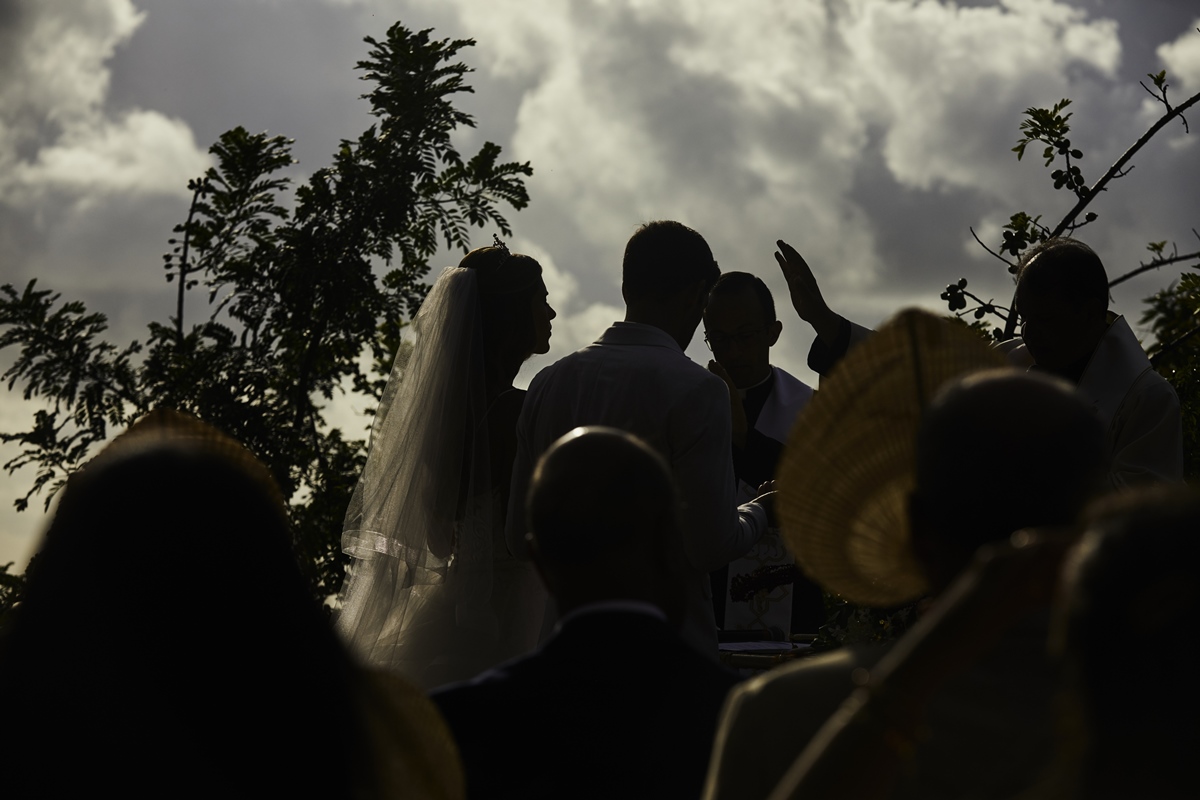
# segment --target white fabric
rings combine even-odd
[[[636,434],[657,450],[670,463],[683,500],[683,549],[693,573],[687,615],[681,635],[702,653],[716,658],[716,632],[708,574],[746,552],[766,529],[766,513],[756,504],[737,508],[731,451],[731,425],[728,390],[724,382],[687,358],[675,340],[659,328],[637,323],[617,322],[591,345],[552,364],[533,379],[518,424],[518,448],[510,497],[525,497],[535,460],[559,437],[579,425],[606,425]],[[521,503],[511,502],[507,530],[509,551],[524,554],[524,509]]]
[[[1109,455],[1108,482],[1115,488],[1156,481],[1179,482],[1183,477],[1182,425],[1179,400],[1171,384],[1154,370],[1142,347],[1124,317],[1110,313],[1110,325],[1094,352],[1077,385],[1078,392],[1090,403],[1105,427]],[[1027,369],[1034,365],[1033,358],[1020,337],[994,345],[1016,366]],[[871,330],[851,322],[850,347],[865,339]]]
[[[1168,381],[1154,370],[1142,347],[1123,316],[1115,316],[1088,363],[1078,383],[1078,391],[1091,405],[1105,427],[1110,458],[1108,473],[1110,484],[1117,488],[1153,481],[1181,481],[1183,476],[1183,450],[1180,406],[1177,396]],[[1021,339],[1014,339],[999,345],[1016,365],[1027,365],[1033,362]]]
[[[468,677],[536,646],[545,595],[531,566],[509,557],[503,545],[503,521],[496,510],[500,488],[490,486],[486,395],[477,281],[472,269],[445,268],[413,321],[413,346],[398,355],[375,417],[367,460],[346,515],[342,549],[354,558],[342,591],[336,627],[355,653],[367,664],[400,673],[425,689]]]

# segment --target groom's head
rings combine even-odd
[[[623,261],[622,292],[627,308],[627,320],[652,324],[664,329],[686,347],[701,319],[708,294],[720,275],[720,270],[706,241],[697,231],[677,221],[659,220],[641,225],[627,243]]]
[[[555,596],[561,614],[587,603],[611,600],[641,600],[660,606],[675,623],[683,618],[681,556],[677,493],[669,468],[662,457],[641,440],[626,432],[604,427],[579,427],[557,440],[539,460],[527,498],[530,550],[549,591]]]

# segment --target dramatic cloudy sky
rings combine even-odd
[[[531,207],[515,216],[515,248],[536,255],[546,267],[552,302],[558,311],[553,352],[528,364],[521,381],[552,359],[586,343],[619,315],[619,265],[623,244],[637,223],[654,218],[680,218],[705,234],[723,267],[760,273],[782,299],[783,284],[771,257],[774,240],[785,237],[809,258],[835,307],[871,325],[907,303],[937,307],[940,287],[964,275],[984,295],[1005,299],[1012,289],[1002,267],[972,243],[969,227],[993,242],[1009,213],[1022,207],[1056,220],[1071,204],[1051,191],[1037,158],[1018,163],[1011,152],[1022,109],[1071,96],[1085,174],[1094,177],[1142,132],[1158,111],[1136,82],[1148,72],[1168,68],[1176,99],[1200,90],[1200,8],[1177,0],[1006,0],[998,3],[897,0],[34,0],[0,0],[0,281],[21,284],[32,278],[109,315],[116,342],[144,336],[146,321],[165,318],[172,308],[159,263],[172,227],[187,211],[186,181],[208,166],[207,146],[236,124],[296,138],[297,177],[324,164],[340,138],[353,138],[369,124],[353,64],[365,54],[362,36],[381,36],[393,21],[479,42],[465,53],[477,92],[461,103],[480,123],[459,140],[465,150],[489,138],[534,167]],[[1181,249],[1197,249],[1200,144],[1175,125],[1142,153],[1134,171],[1094,206],[1102,220],[1087,236],[1114,273],[1137,264],[1148,240],[1178,240]],[[0,561],[26,561],[42,519],[9,510],[33,475],[20,472],[0,483]],[[776,363],[810,379],[802,360],[812,333],[785,316],[785,333],[773,356]],[[1145,277],[1116,293],[1116,306],[1136,316],[1139,300],[1171,276]],[[0,431],[24,425],[33,408],[14,394],[0,393]],[[353,402],[333,410],[338,421],[357,427]],[[689,353],[700,361],[706,354],[697,338]]]

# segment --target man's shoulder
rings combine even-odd
[[[805,403],[812,397],[815,392],[814,388],[780,367],[771,367],[774,371],[774,379],[773,392],[786,398],[796,403]]]
[[[619,371],[622,377],[622,385],[631,389],[650,384],[666,384],[689,390],[701,387],[713,392],[726,390],[723,381],[680,351],[658,346],[648,346],[613,343],[600,340],[564,356],[538,373],[530,383],[529,393],[534,396],[548,387],[565,381],[570,382],[607,371]]]

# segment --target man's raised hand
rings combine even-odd
[[[799,316],[813,327],[819,337],[829,342],[836,340],[839,329],[840,317],[829,308],[822,295],[816,279],[810,267],[798,251],[782,240],[777,240],[778,251],[774,256],[782,271],[787,282],[793,306]]]

